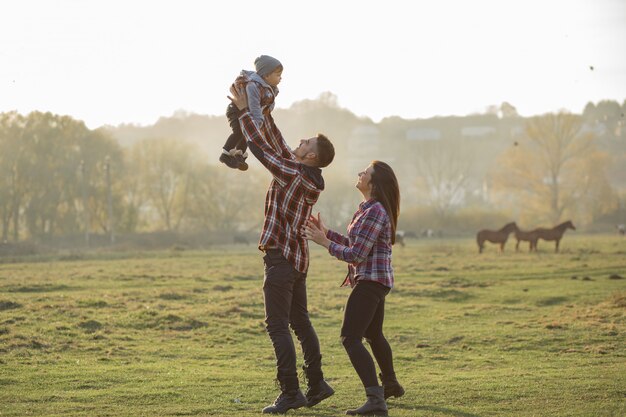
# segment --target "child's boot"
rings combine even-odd
[[[223,149],[222,153],[219,158],[219,161],[223,163],[229,167],[234,169],[238,169],[240,164],[236,157],[230,152],[224,149]]]
[[[245,162],[248,156],[247,152],[242,154],[241,150],[237,150],[235,154],[235,158],[238,164],[238,169],[244,171],[248,170],[249,165]]]

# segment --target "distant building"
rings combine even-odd
[[[348,160],[346,165],[350,173],[358,172],[366,168],[369,163],[375,159],[382,159],[385,157],[381,153],[381,141],[380,132],[377,127],[370,125],[360,125],[353,129],[348,139]]]
[[[510,134],[511,138],[518,139],[524,136],[524,128],[521,126],[512,126],[510,130]]]
[[[380,132],[377,127],[370,125],[361,125],[354,128],[350,134],[348,143],[350,151],[359,151],[363,152],[364,150],[377,148],[380,138]]]
[[[591,133],[597,136],[597,137],[601,137],[605,135],[607,132],[607,127],[605,123],[597,122],[599,123],[588,124],[590,123],[585,123],[581,126],[580,133],[583,134],[587,133]]]
[[[412,128],[406,131],[406,139],[409,141],[432,141],[441,139],[441,133],[438,129],[430,128]]]
[[[478,138],[492,135],[496,133],[496,128],[489,126],[468,126],[470,127],[465,127],[461,129],[461,136],[468,138]]]

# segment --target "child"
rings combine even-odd
[[[254,121],[259,127],[263,124],[265,117],[273,110],[275,97],[278,93],[277,85],[280,83],[283,69],[282,64],[276,59],[267,55],[262,55],[255,59],[255,71],[242,70],[233,85],[237,88],[245,87],[248,100],[248,106]],[[236,106],[230,103],[227,108],[226,114],[232,131],[225,144],[218,160],[231,168],[244,171],[248,169],[248,164],[244,161],[247,157],[247,145],[239,123],[239,111]]]

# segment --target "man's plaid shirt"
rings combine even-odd
[[[265,218],[258,248],[264,251],[268,249],[278,249],[298,272],[307,273],[309,262],[308,242],[301,232],[301,228],[309,217],[312,209],[324,187],[324,183],[320,168],[306,166],[296,161],[271,116],[267,117],[260,130],[253,121],[249,112],[244,112],[240,117],[241,126],[251,151],[270,172],[273,177],[266,195],[265,206]]]
[[[351,222],[348,227],[348,237],[328,229],[327,236],[331,243],[328,249],[331,255],[343,261],[348,262],[348,274],[343,284],[354,286],[358,280],[368,280],[377,282],[393,289],[394,284],[393,269],[391,263],[392,254],[391,227],[389,216],[381,203],[373,199],[370,199],[361,203]]]

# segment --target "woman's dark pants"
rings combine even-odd
[[[362,340],[363,336],[370,345],[371,349],[383,375],[396,377],[393,366],[392,350],[382,331],[384,316],[385,297],[391,291],[388,287],[372,281],[357,281],[346,303],[344,319],[341,331],[341,337],[343,345],[354,367],[362,382],[364,387],[378,386],[378,382],[375,365],[371,356],[363,344]]]

